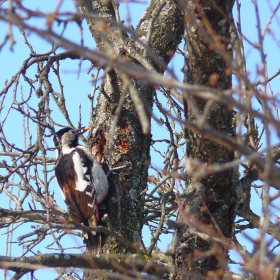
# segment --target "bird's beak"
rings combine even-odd
[[[89,128],[88,126],[84,126],[86,127],[83,127],[80,129],[81,130],[76,133],[77,136],[81,135],[90,129]]]

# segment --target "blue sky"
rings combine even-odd
[[[71,111],[71,119],[75,126],[78,124],[79,116],[79,104],[82,109],[83,124],[87,124],[90,118],[89,113],[89,102],[87,95],[91,93],[92,89],[92,78],[87,72],[90,66],[89,62],[82,62],[81,72],[78,78],[77,69],[79,65],[79,61],[74,61],[68,60],[61,62],[61,75],[65,93],[67,98],[66,101]],[[23,43],[21,34],[17,28],[13,26],[13,32],[16,43],[11,51],[7,43],[0,52],[0,80],[1,88],[4,88],[4,82],[17,72],[21,65],[23,59],[27,58],[29,54],[29,48]],[[279,30],[280,21],[279,12],[271,26],[271,32],[266,37],[264,44],[267,55],[267,60],[268,76],[274,74],[279,68],[279,47],[280,43],[279,36],[276,32]],[[247,38],[254,43],[257,42],[256,22],[253,7],[251,1],[242,1],[242,29]],[[13,111],[9,115],[4,125],[6,131],[8,127],[8,140],[15,143],[19,146],[24,147],[23,141],[17,136],[22,134],[23,129],[21,116]],[[260,56],[253,46],[245,42],[245,52],[247,61],[247,65],[251,81],[258,81],[258,74],[256,68],[260,63]],[[46,1],[24,0],[23,3],[32,9],[42,11],[47,13],[53,11],[56,6],[58,1]],[[275,6],[277,1],[258,1],[262,26],[264,26],[270,17],[271,13],[271,6]],[[43,53],[49,50],[49,44],[45,41],[39,38],[34,34],[26,34],[28,38],[33,45],[37,53]],[[135,27],[146,6],[145,2],[141,4],[130,5],[131,23]],[[64,35],[71,40],[79,42],[79,28],[73,23],[66,28]],[[90,34],[84,21],[83,28],[84,44],[93,49],[94,41]],[[0,116],[0,120],[2,123],[12,102],[13,94],[11,89],[5,101],[5,107]],[[59,205],[66,210],[55,181],[53,179],[50,189],[55,192],[55,196]],[[176,70],[177,77],[183,78],[181,73],[182,63],[178,58],[171,62],[170,67]],[[257,214],[261,214],[261,205],[254,191],[252,192],[252,207]],[[59,11],[70,12],[75,11],[74,5],[72,1],[64,1]],[[165,129],[153,122],[153,129],[152,133],[161,137],[166,133]],[[120,9],[121,17],[128,23],[127,5],[121,3]],[[4,38],[8,28],[6,24],[0,21],[0,43]],[[161,249],[166,249],[170,241],[170,237],[163,237],[159,245]],[[279,77],[271,82],[275,95],[279,93]],[[23,96],[28,96],[30,88],[24,86],[24,83],[19,83],[23,85],[22,90]],[[52,75],[52,83],[55,90],[59,91],[57,79]],[[38,20],[33,23],[44,28],[46,23],[44,19]],[[13,244],[13,254],[17,255],[21,253],[21,249]],[[66,125],[63,121],[63,117],[59,112],[55,112],[56,118]],[[36,108],[39,99],[33,99],[32,102]],[[0,236],[0,243],[6,242],[5,236]],[[1,247],[0,252],[1,255],[6,254]],[[240,236],[240,239],[246,242],[246,238]],[[62,30],[62,26],[58,26],[56,30]],[[55,156],[51,151],[47,156]],[[33,142],[35,141],[37,135],[34,135]],[[146,238],[145,242],[149,243],[148,238]],[[31,71],[36,71],[35,66]],[[50,144],[51,146],[50,139],[46,139]],[[29,227],[26,232],[30,231]],[[252,234],[256,234],[255,230]],[[144,234],[149,234],[144,231]]]

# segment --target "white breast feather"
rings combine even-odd
[[[70,154],[73,150],[75,148],[71,148],[67,145],[63,145],[62,148],[62,154],[67,155],[65,154]]]
[[[91,173],[93,178],[94,186],[93,186],[95,190],[96,194],[96,202],[98,206],[102,201],[103,201],[106,196],[108,192],[108,183],[107,178],[103,170],[97,161],[87,148],[83,146],[79,146],[79,148],[83,150],[87,156],[89,158],[90,158],[93,163],[92,170],[91,168]]]
[[[108,192],[108,183],[107,178],[103,170],[97,161],[94,158],[94,163],[92,168],[92,172],[94,175],[96,183],[97,182],[95,186],[96,196],[96,200],[98,206],[102,201],[103,201],[106,196]]]
[[[86,154],[89,159],[93,162],[91,172],[93,178],[95,191],[96,193],[96,202],[98,206],[102,201],[103,201],[106,196],[108,192],[108,183],[107,178],[103,170],[98,162],[95,158],[87,148],[83,146],[79,146],[79,148],[83,150]]]
[[[83,181],[84,175],[84,168],[82,164],[82,162],[78,153],[79,152],[74,152],[73,155],[74,168],[76,172],[77,176],[76,188],[75,189],[79,191],[84,191],[86,188],[88,184],[89,183],[84,180]]]

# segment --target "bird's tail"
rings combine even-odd
[[[101,233],[94,231],[90,232],[88,232],[84,233],[84,242],[86,246],[87,253],[90,254],[100,254],[101,252]],[[93,227],[97,226],[97,222],[99,218],[94,215],[93,217],[86,221],[84,223],[85,226]]]
[[[86,246],[86,249],[88,254],[96,254],[96,255],[101,253],[101,234],[98,232],[88,232],[84,234],[84,242]]]

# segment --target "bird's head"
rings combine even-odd
[[[61,144],[61,147],[72,148],[77,146],[78,144],[78,140],[79,136],[88,130],[88,127],[84,127],[78,130],[74,130],[74,129],[70,127],[66,127],[62,129],[61,129],[54,134],[53,141],[54,145],[57,149]]]

